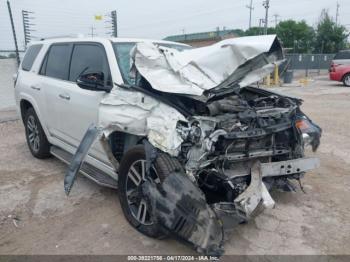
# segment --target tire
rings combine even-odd
[[[136,184],[134,180],[137,180],[134,171],[130,168],[134,167],[134,170],[139,171],[142,165],[140,161],[146,161],[144,145],[137,145],[128,151],[123,157],[120,164],[118,182],[119,198],[122,209],[125,216],[130,225],[140,232],[147,236],[155,238],[163,238],[165,237],[164,233],[160,230],[160,226],[153,222],[153,219],[149,211],[150,209],[149,205],[147,201],[142,200],[142,196],[135,197],[133,201],[129,201],[132,199],[133,193],[127,195],[127,191],[136,193],[137,189],[133,189],[132,184],[137,188]],[[159,154],[150,171],[151,178],[157,183],[160,183],[171,173],[176,170],[182,170],[182,166],[177,160],[172,158],[166,154]],[[140,214],[146,212],[146,215]],[[141,208],[141,200],[143,203]]]
[[[350,73],[346,74],[343,78],[343,82],[344,86],[350,87]]]
[[[40,159],[44,159],[50,157],[50,145],[38,118],[33,108],[29,108],[26,112],[25,114],[24,121],[26,138],[28,147],[29,147],[31,154],[35,157]]]

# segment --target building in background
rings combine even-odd
[[[216,31],[204,32],[188,34],[175,35],[166,37],[164,40],[177,42],[184,43],[190,45],[194,47],[201,47],[210,45],[225,39],[238,37],[242,34],[241,30],[228,30],[224,29],[224,30],[217,29]]]

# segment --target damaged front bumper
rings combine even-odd
[[[267,208],[273,208],[275,203],[270,194],[263,181],[263,177],[276,176],[284,176],[307,171],[319,167],[319,160],[316,158],[301,158],[293,160],[269,163],[261,163],[257,160],[251,168],[251,182],[244,192],[239,195],[233,202],[221,202],[210,205],[207,204],[205,197],[201,190],[183,173],[175,173],[171,174],[165,179],[161,185],[156,185],[150,181],[143,184],[143,193],[150,202],[152,209],[153,216],[166,232],[190,244],[199,252],[208,255],[220,256],[224,253],[223,244],[225,231],[231,229],[236,225],[248,221]]]
[[[318,158],[301,158],[285,161],[266,163],[255,162],[251,170],[251,182],[247,189],[234,200],[234,205],[237,210],[240,210],[247,220],[253,217],[260,212],[265,208],[273,208],[275,204],[266,187],[263,181],[263,177],[288,176],[294,174],[308,171],[319,167],[320,163]]]

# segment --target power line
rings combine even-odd
[[[251,28],[252,14],[252,10],[254,9],[253,4],[253,0],[250,0],[250,5],[248,5],[245,7],[249,9],[249,29]]]

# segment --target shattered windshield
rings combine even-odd
[[[136,42],[125,42],[123,43],[114,43],[113,46],[115,54],[119,67],[121,73],[123,78],[124,82],[128,84],[134,84],[134,79],[131,78],[129,74],[130,70],[130,52],[136,44]],[[178,51],[182,51],[187,49],[191,49],[193,47],[182,45],[173,44],[159,43],[155,43],[162,46],[177,49]]]

